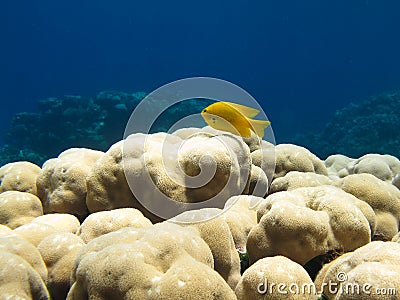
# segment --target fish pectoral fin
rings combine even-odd
[[[252,118],[256,116],[260,111],[257,109],[234,103],[228,102],[224,102],[235,109],[248,118]]]
[[[251,126],[252,131],[254,131],[258,136],[262,138],[264,135],[264,129],[271,124],[270,121],[266,120],[254,120],[248,119],[249,122]]]

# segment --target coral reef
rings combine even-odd
[[[91,168],[94,164],[103,154],[103,152],[81,148],[72,148],[63,152],[56,158],[47,160],[43,165],[40,173],[38,174],[36,182],[38,194],[43,203],[43,208],[45,213],[71,213],[82,219],[88,215],[88,209],[86,205],[86,196],[87,192],[86,185],[86,178]]]
[[[78,254],[72,275],[72,286],[68,294],[68,299],[183,299],[189,296],[198,299],[235,299],[234,292],[220,275],[213,270],[214,260],[212,253],[208,245],[200,236],[196,228],[185,228],[168,222],[164,222],[147,228],[139,228],[127,227],[114,232],[103,235],[90,241]]]
[[[315,281],[318,290],[322,290],[324,295],[330,299],[397,299],[400,288],[400,268],[399,264],[400,254],[400,244],[391,242],[374,241],[350,253],[345,254],[324,266],[318,275]],[[333,284],[336,285],[334,289],[330,288]],[[390,294],[389,289],[393,289]],[[395,294],[392,294],[394,290]]]
[[[400,137],[398,131],[398,124],[400,124],[400,116],[398,113],[400,110],[400,90],[391,92],[379,94],[359,103],[350,105],[342,109],[337,111],[331,121],[318,133],[299,135],[293,138],[290,142],[307,147],[311,151],[320,157],[325,158],[331,155],[340,153],[349,157],[358,157],[370,153],[390,154],[400,158]]]
[[[31,267],[35,270],[45,282],[48,276],[48,271],[46,267],[42,257],[38,249],[32,244],[24,239],[14,236],[6,236],[1,238],[0,239],[0,251],[6,251],[14,254],[19,256],[29,263]]]
[[[367,173],[373,175],[381,180],[391,183],[396,175],[400,172],[400,163],[399,159],[393,156],[389,155],[371,154],[367,154],[351,162],[347,165],[347,169],[349,174],[358,174]]]
[[[317,187],[306,187],[275,193],[267,197],[259,206],[257,211],[258,219],[258,224],[252,228],[247,241],[247,248],[251,263],[264,257],[278,255],[283,255],[298,263],[303,264],[316,256],[326,253],[330,250],[341,249],[348,251],[355,249],[371,241],[371,236],[375,229],[375,215],[371,207],[364,202],[338,188],[330,186],[321,186]]]
[[[43,239],[37,247],[48,271],[48,279],[46,282],[47,288],[49,289],[52,299],[58,299],[60,300],[65,299],[70,288],[70,279],[73,266],[77,253],[85,244],[82,239],[74,234],[65,232],[59,232],[50,235]]]
[[[0,193],[7,191],[14,191],[27,192],[37,196],[36,179],[41,170],[40,167],[32,163],[24,161],[18,161],[20,162],[9,163],[5,165],[0,168]]]
[[[377,227],[375,233],[374,239],[385,240],[389,240],[399,231],[400,213],[400,190],[390,183],[383,181],[372,175],[367,173],[357,174],[347,176],[337,182],[336,185],[348,193],[352,194],[372,207],[376,215]]]
[[[304,187],[312,187],[324,185],[328,185],[332,184],[332,180],[329,179],[329,177],[311,172],[307,172],[289,171],[285,176],[277,178],[272,182],[270,188],[269,192],[270,194],[281,191],[288,191],[293,190],[297,188]]]
[[[288,172],[292,171],[307,172],[312,172],[318,174],[324,175],[328,175],[328,172],[325,166],[323,161],[321,160],[307,149],[296,145],[290,144],[280,144],[275,147],[276,163],[275,170],[274,179],[285,176]]]
[[[121,208],[108,211],[102,211],[93,213],[86,218],[81,225],[78,230],[77,235],[81,237],[84,242],[87,243],[91,240],[104,234],[116,231],[122,228],[127,227],[144,228],[149,227],[153,224],[146,218],[145,218],[141,212],[135,209],[131,208]]]
[[[210,134],[201,131],[184,139],[174,134],[160,133],[148,135],[142,134],[132,134],[124,141],[115,144],[96,162],[87,177],[87,186],[88,190],[86,200],[87,207],[91,213],[103,210],[108,210],[123,207],[132,207],[143,211],[144,215],[153,222],[160,221],[159,215],[149,214],[143,206],[161,210],[165,214],[172,214],[160,204],[166,196],[180,203],[198,203],[217,196],[221,199],[227,199],[231,196],[238,195],[244,192],[250,175],[251,165],[252,167],[249,147],[238,137],[231,134]],[[197,176],[202,171],[204,175],[213,173],[215,167],[215,173],[211,179],[201,187],[195,188],[187,187],[191,183],[185,182],[186,178]],[[261,194],[266,194],[267,188],[264,182],[265,190]],[[131,177],[130,182],[127,182],[126,176]],[[164,149],[168,149],[167,156]],[[263,179],[267,179],[265,173]],[[135,192],[133,195],[131,189]],[[124,146],[124,154],[122,150]]]
[[[54,214],[50,213],[35,218],[30,222],[33,223],[46,224],[51,226],[55,228],[57,232],[64,232],[71,233],[75,234],[78,230],[80,226],[80,223],[78,219],[73,215],[68,214],[56,213]]]
[[[330,156],[325,160],[325,164],[328,170],[329,176],[335,179],[341,178],[353,174],[357,174],[368,173],[382,180],[390,183],[394,181],[396,176],[400,171],[400,159],[390,155],[370,154],[366,154],[357,159],[353,159],[343,155],[334,155]]]
[[[229,206],[231,202],[235,202],[228,211],[221,215],[221,218],[227,223],[229,227],[234,240],[235,246],[237,250],[244,252],[246,249],[247,238],[251,230],[257,223],[257,217],[256,212],[258,205],[262,202],[263,198],[254,196],[244,195],[234,196],[228,199],[226,205]]]
[[[36,217],[43,215],[43,209],[39,198],[36,196],[30,193],[15,191],[7,191],[0,194],[0,224],[5,225],[13,229],[27,223],[31,221]]]
[[[16,236],[13,232],[13,230],[8,227],[4,225],[0,225],[0,237],[9,236]]]
[[[0,149],[0,165],[16,161],[28,161],[40,165],[49,158],[55,157],[61,152],[70,148],[79,147],[105,151],[113,144],[122,139],[126,124],[133,110],[147,94],[143,92],[127,93],[116,91],[104,91],[93,97],[79,96],[67,96],[44,99],[38,101],[38,113],[24,112],[14,115],[10,129],[6,133],[5,140],[6,144]],[[205,99],[189,99],[172,106],[162,113],[151,128],[151,132],[167,131],[175,122],[188,115],[198,113],[211,102]],[[154,103],[155,108],[160,103]]]
[[[38,100],[38,113],[25,112],[17,114],[13,118],[10,130],[6,134],[6,146],[3,150],[2,157],[4,163],[6,159],[28,160],[40,165],[49,158],[57,156],[60,152],[76,146],[102,150],[106,150],[109,145],[122,138],[125,125],[133,108],[145,97],[146,93],[139,93],[131,94],[113,91],[108,92],[101,92],[95,97],[71,96]]]
[[[347,156],[339,154],[336,154],[328,156],[324,162],[326,167],[327,167],[329,177],[334,180],[345,177],[345,176],[349,175],[349,171],[347,167],[350,163],[352,163],[355,159],[347,157]]]
[[[269,299],[273,300],[286,299],[300,300],[305,299],[316,299],[314,294],[315,288],[313,282],[305,270],[298,264],[283,256],[274,256],[260,259],[245,271],[240,281],[236,287],[235,292],[238,300],[258,300]],[[307,287],[304,293],[300,292],[303,287]],[[279,289],[277,285],[280,285]]]
[[[13,230],[13,233],[33,244],[34,246],[38,246],[41,241],[49,235],[50,235],[57,232],[57,229],[51,225],[40,223],[31,222],[20,226]]]
[[[330,281],[338,283],[337,273],[346,272],[348,282],[400,289],[399,277],[400,183],[400,161],[392,155],[367,154],[355,159],[337,153],[323,161],[305,147],[289,144],[273,145],[254,136],[243,138],[206,127],[202,128],[183,128],[171,133],[132,134],[123,141],[116,141],[105,152],[84,148],[69,147],[56,157],[49,157],[41,167],[25,161],[10,163],[0,168],[0,260],[2,267],[0,274],[0,294],[10,298],[33,299],[269,299],[316,299],[315,292],[320,290],[331,299],[366,299],[365,293],[352,298],[341,290],[331,293],[324,285]],[[178,207],[203,204],[216,195],[222,199],[222,206],[203,207],[198,206],[165,219],[146,209],[145,204],[159,206],[168,197]],[[202,174],[212,174],[203,185],[192,186],[190,180]],[[110,100],[112,93],[106,93],[103,106],[111,110],[121,99]],[[280,293],[278,285],[287,287],[287,293]],[[55,100],[48,105],[52,107],[59,103]],[[126,110],[121,104],[117,109]]]
[[[44,282],[40,276],[27,261],[20,256],[9,252],[10,251],[0,251],[0,260],[2,263],[2,271],[0,274],[0,294],[3,299],[23,299],[46,300],[51,298]]]
[[[396,187],[400,189],[400,173],[398,173],[394,179],[393,178],[392,184],[396,186]]]
[[[215,218],[205,222],[200,222],[191,226],[197,229],[201,238],[206,242],[210,249],[214,260],[214,270],[218,272],[233,290],[240,279],[240,262],[230,228],[226,222],[221,218]],[[205,213],[201,210],[193,212],[191,214],[200,214]]]

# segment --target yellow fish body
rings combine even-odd
[[[229,102],[216,102],[203,109],[201,114],[207,124],[215,129],[230,132],[237,135],[238,134],[243,137],[251,137],[251,131],[255,132],[261,139],[264,135],[264,129],[271,124],[266,120],[257,120],[251,119],[259,113],[259,110],[242,105]]]

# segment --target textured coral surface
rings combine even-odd
[[[103,152],[84,148],[70,148],[44,162],[42,167],[26,162],[14,162],[0,167],[0,295],[6,299],[247,299],[316,299],[320,296],[330,299],[378,299],[398,299],[400,294],[399,244],[400,206],[399,176],[400,162],[395,156],[371,153],[357,158],[336,154],[323,160],[306,148],[291,144],[272,145],[253,136],[246,139],[207,128],[182,128],[174,133],[133,134],[124,141],[117,141]],[[388,294],[347,293],[343,290],[333,291],[327,288],[329,283],[367,284]],[[155,203],[163,208],[165,198],[179,206],[192,205],[190,210],[177,212],[165,220],[149,208]],[[195,178],[200,178],[205,174],[213,174],[202,186],[185,186]],[[216,195],[223,201],[222,207],[205,205]]]

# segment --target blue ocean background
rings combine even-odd
[[[400,59],[399,18],[400,2],[395,0],[379,1],[365,0],[343,1],[209,1],[106,1],[102,0],[64,1],[4,1],[0,13],[1,30],[0,65],[1,108],[0,113],[1,138],[8,128],[15,113],[37,111],[38,100],[66,95],[96,96],[102,90],[114,90],[128,92],[151,91],[167,83],[183,78],[199,76],[215,77],[229,81],[248,91],[262,106],[271,121],[277,143],[290,142],[295,135],[321,131],[338,110],[351,103],[357,103],[371,96],[400,88]]]

